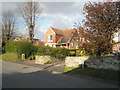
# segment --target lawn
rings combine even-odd
[[[119,74],[120,76],[120,72],[112,70],[105,69],[101,69],[87,68],[89,67],[83,68],[76,68],[70,67],[72,68],[65,68],[65,74],[69,74],[70,75],[79,77],[84,76],[92,77],[101,79],[105,81],[112,81],[118,83],[116,82],[120,81]]]
[[[5,53],[1,55],[0,56],[1,58],[2,56],[2,60],[7,61],[19,61],[19,60],[16,54],[14,53]]]

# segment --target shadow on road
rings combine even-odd
[[[45,71],[41,70],[43,71],[39,71],[28,73],[17,73],[7,74],[3,74],[2,79],[2,87],[5,88],[116,88],[117,86],[110,84],[96,81],[88,79],[78,78],[72,77],[67,75],[61,74],[54,74],[50,72],[46,71]]]

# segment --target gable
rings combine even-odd
[[[62,36],[63,35],[63,31],[62,30],[51,27],[50,28],[51,30],[55,32],[56,35],[58,35]]]

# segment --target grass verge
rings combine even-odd
[[[2,60],[7,61],[20,61],[20,59],[18,59],[17,54],[13,53],[7,53],[9,52],[5,53],[1,55],[2,59]]]
[[[120,81],[119,74],[120,76],[120,72],[118,71],[111,70],[105,69],[101,69],[87,68],[89,67],[84,68],[80,68],[68,67],[69,68],[65,68],[65,70],[64,74],[68,74],[74,76],[81,77],[82,76],[86,76],[96,78],[103,79],[105,81],[110,81],[113,82],[111,81],[118,83],[116,82]]]

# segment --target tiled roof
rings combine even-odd
[[[63,34],[62,30],[57,29],[52,27],[49,27],[58,35],[63,35]]]
[[[75,29],[71,29],[61,30],[54,28],[51,27],[52,30],[58,35],[62,35],[61,41],[60,39],[58,43],[67,43],[73,36],[76,30]]]
[[[75,32],[75,29],[66,29],[68,30],[64,30],[63,33],[63,37],[61,43],[67,43],[73,36]]]

